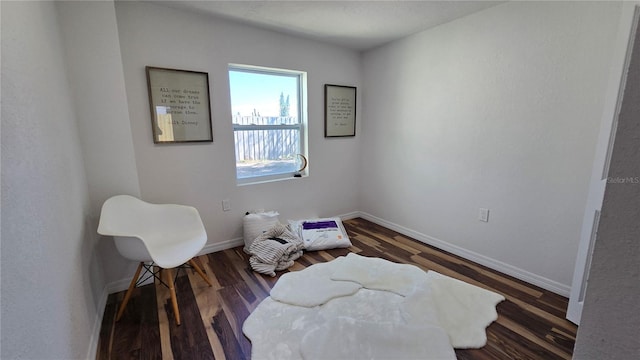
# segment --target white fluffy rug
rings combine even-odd
[[[486,327],[498,318],[495,307],[505,297],[495,293],[431,271],[426,272],[415,266],[390,262],[382,259],[365,257],[351,253],[327,263],[316,264],[301,271],[284,274],[275,285],[270,294],[248,317],[243,326],[243,332],[252,341],[252,359],[441,359],[456,359],[453,348],[479,348],[486,344]]]

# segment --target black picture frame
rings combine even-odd
[[[325,84],[325,137],[354,137],[356,133],[356,117],[357,91],[356,87],[340,85]]]
[[[188,70],[183,70],[145,66],[151,117],[153,140],[155,144],[170,143],[213,142],[213,130],[211,116],[208,73]]]

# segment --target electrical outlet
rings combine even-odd
[[[479,211],[478,220],[485,222],[488,222],[489,220],[489,209],[485,208],[480,208]]]
[[[231,206],[230,201],[229,199],[226,199],[222,201],[222,207],[223,211],[229,211],[231,210]]]

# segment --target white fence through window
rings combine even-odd
[[[238,178],[278,174],[296,171],[296,156],[300,151],[300,143],[301,125],[296,117],[274,117],[252,116],[233,116],[236,163]]]

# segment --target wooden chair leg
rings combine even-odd
[[[210,280],[202,270],[197,264],[197,262],[192,259],[190,260],[189,260],[188,264],[192,266],[201,277],[208,283],[209,287],[210,287],[213,285]]]
[[[177,325],[180,325],[180,316],[177,301],[174,284],[171,273],[171,269],[163,269],[164,271],[163,272],[165,276],[165,281],[169,287],[170,295],[176,322]]]
[[[131,281],[122,303],[120,306],[119,310],[116,317],[116,321],[119,321],[124,312],[124,310],[130,298],[132,292],[137,282],[144,263],[140,262],[136,271],[136,272]]]

